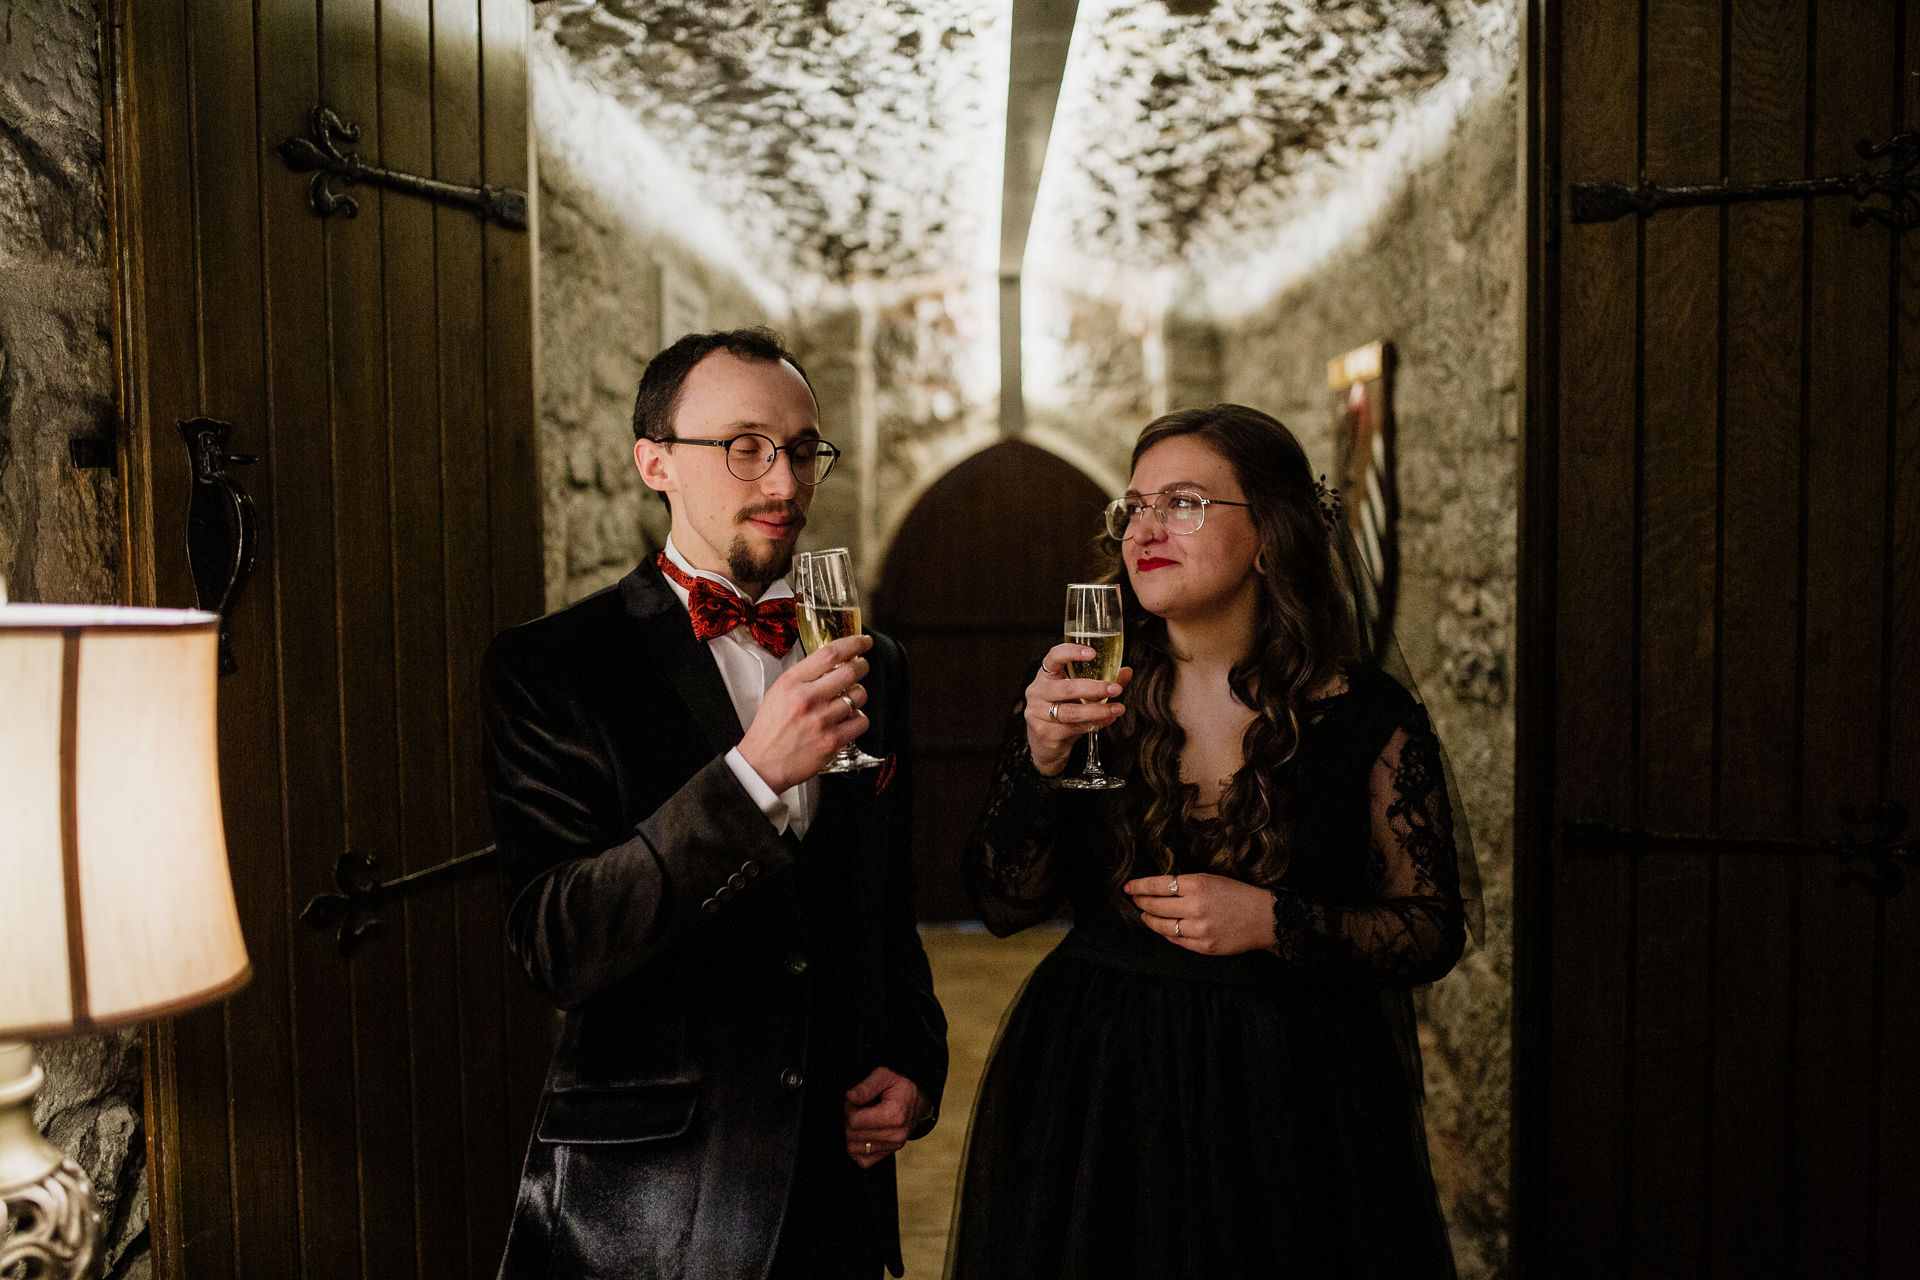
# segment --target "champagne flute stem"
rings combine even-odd
[[[1091,778],[1099,778],[1104,776],[1099,757],[1098,746],[1098,729],[1089,732],[1088,739],[1088,755],[1081,776]]]

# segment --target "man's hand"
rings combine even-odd
[[[860,709],[868,698],[859,681],[869,668],[863,654],[872,644],[871,636],[859,635],[832,641],[787,670],[770,687],[738,747],[742,757],[776,795],[818,774],[834,754],[866,732],[868,720]]]
[[[876,1069],[846,1094],[845,1110],[848,1155],[863,1169],[870,1168],[904,1146],[912,1129],[926,1117],[928,1107],[918,1088],[912,1081],[885,1067]]]

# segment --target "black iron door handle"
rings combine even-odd
[[[187,552],[198,607],[221,616],[219,640],[219,670],[223,676],[238,669],[230,641],[229,614],[252,569],[257,548],[257,517],[253,502],[242,486],[229,474],[228,467],[257,461],[253,455],[230,454],[227,447],[233,429],[230,424],[201,416],[178,423],[191,458],[192,482],[187,524]]]

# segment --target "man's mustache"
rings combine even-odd
[[[795,533],[806,528],[807,517],[796,501],[788,500],[775,500],[742,508],[736,514],[736,523],[741,523],[753,518],[766,515],[777,515],[789,518],[796,522]]]

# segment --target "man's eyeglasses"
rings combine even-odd
[[[731,474],[743,481],[758,481],[771,470],[779,453],[786,451],[795,480],[802,485],[813,486],[824,480],[842,451],[826,441],[814,438],[805,438],[784,446],[776,444],[771,438],[755,433],[747,433],[726,440],[671,438],[658,442],[664,445],[684,444],[722,448],[726,450],[726,465]]]
[[[1104,509],[1108,534],[1118,542],[1126,539],[1134,521],[1149,512],[1170,533],[1178,535],[1193,534],[1203,526],[1207,507],[1211,505],[1246,507],[1251,504],[1206,498],[1187,490],[1176,489],[1115,499]],[[1159,502],[1147,501],[1159,497]]]

